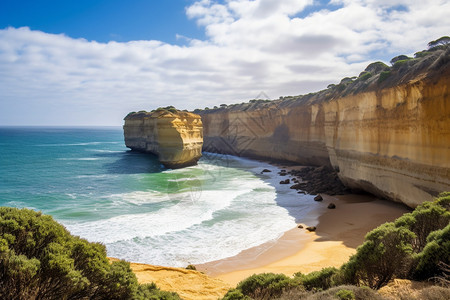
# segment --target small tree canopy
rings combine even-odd
[[[390,63],[393,65],[398,61],[411,59],[411,58],[405,55],[400,55],[398,56],[397,56],[391,59]]]
[[[450,37],[448,36],[444,36],[436,40],[432,41],[431,40],[428,44],[428,47],[431,48],[441,45],[446,45],[450,44]]]

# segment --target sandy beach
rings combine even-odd
[[[282,273],[290,276],[297,272],[307,273],[331,266],[340,267],[356,250],[357,246],[362,243],[367,232],[382,224],[393,220],[410,210],[405,206],[385,200],[381,200],[369,195],[351,195],[331,196],[323,195],[323,200],[320,207],[311,214],[301,226],[317,226],[316,232],[309,232],[303,228],[294,228],[283,235],[280,239],[243,251],[236,256],[195,266],[200,272],[177,268],[161,267],[132,263],[132,269],[136,273],[140,283],[155,282],[161,289],[178,292],[185,299],[216,299],[224,295],[229,288],[234,286],[242,280],[251,275],[265,272]],[[327,209],[328,203],[335,203],[336,209]]]
[[[316,232],[309,232],[304,229],[295,228],[285,234],[277,241],[266,247],[262,246],[246,250],[234,257],[197,266],[198,269],[204,271],[209,275],[230,284],[235,285],[250,275],[265,272],[282,273],[290,276],[297,272],[307,273],[331,266],[338,267],[348,260],[351,255],[355,253],[357,246],[362,243],[367,232],[386,222],[394,220],[409,210],[403,205],[379,199],[369,195],[353,195],[333,196],[323,195],[323,207],[316,211],[320,216],[316,222],[301,224],[305,226],[317,226]],[[335,203],[336,209],[327,209],[328,203]]]

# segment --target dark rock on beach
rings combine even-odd
[[[314,201],[322,201],[323,199],[321,195],[318,195],[314,197]]]
[[[271,172],[271,170],[265,169],[264,169],[260,172],[262,173]]]
[[[333,203],[331,203],[328,205],[328,209],[335,209],[336,207],[337,206]]]
[[[310,232],[312,232],[316,231],[316,227],[314,226],[310,226],[306,227],[306,230]]]
[[[288,179],[280,181],[280,184],[289,184],[290,183],[290,179]]]
[[[301,182],[291,187],[291,188],[304,190],[311,194],[319,194],[321,193],[331,195],[339,195],[346,194],[351,191],[343,185],[338,176],[335,170],[329,167],[305,167],[301,169],[289,171],[287,174],[294,176],[303,181]]]

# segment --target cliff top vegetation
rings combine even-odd
[[[149,112],[143,110],[136,112],[131,112],[123,119],[126,120],[146,118],[188,118],[186,117],[193,118],[199,118],[201,117],[186,110],[179,110],[172,106],[165,107],[160,107]]]
[[[290,107],[309,103],[311,104],[334,100],[345,96],[387,88],[408,83],[426,73],[426,77],[432,80],[438,76],[442,76],[450,73],[450,37],[444,36],[428,43],[428,49],[416,52],[412,58],[405,55],[399,55],[391,59],[391,67],[380,61],[369,64],[358,76],[346,77],[336,84],[329,84],[326,89],[317,92],[296,96],[283,96],[276,100],[267,100],[255,99],[243,103],[227,105],[222,103],[219,107],[199,109],[194,110],[194,113],[206,114],[211,113],[230,110],[243,111],[251,110]]]

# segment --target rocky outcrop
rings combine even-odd
[[[201,119],[199,115],[187,112],[175,110],[171,111],[161,109],[151,112],[142,111],[137,113],[130,113],[125,117],[124,132],[125,143],[127,147],[133,150],[151,153],[157,155],[161,163],[170,168],[178,168],[197,164],[200,157],[203,143],[203,129]]]
[[[253,100],[249,103],[235,105],[200,112],[204,126],[204,150],[241,156],[293,162],[304,165],[328,166],[334,168],[342,182],[350,188],[362,190],[415,207],[422,202],[430,200],[440,192],[450,189],[450,49],[445,47],[425,54],[423,58],[397,62],[391,69],[382,63],[371,64],[358,78],[346,78],[337,85],[332,85],[326,90],[305,96],[289,97],[270,102]]]

